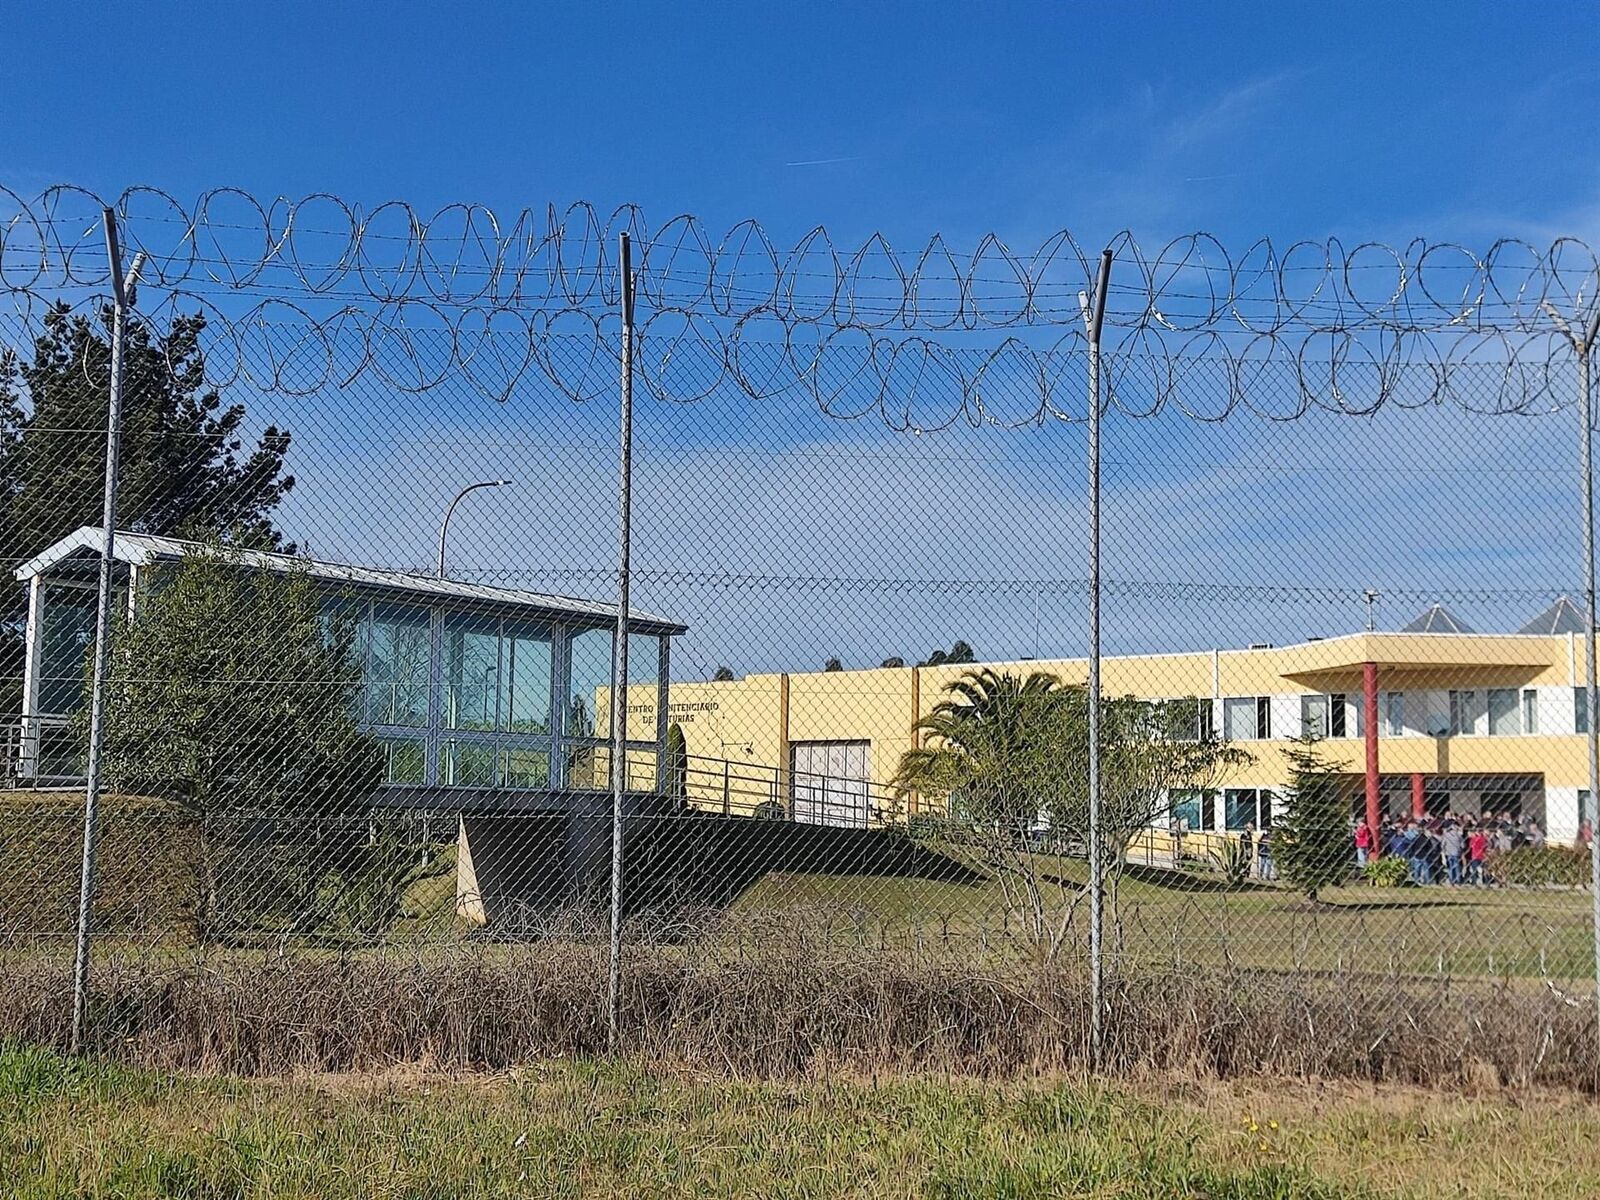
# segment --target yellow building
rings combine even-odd
[[[1510,812],[1540,821],[1553,841],[1571,841],[1590,814],[1585,747],[1584,648],[1578,611],[1564,600],[1532,626],[1562,632],[1500,634],[1425,631],[1460,626],[1439,609],[1416,622],[1419,632],[1365,632],[1283,646],[1110,657],[1103,661],[1104,694],[1157,699],[1196,698],[1198,733],[1212,731],[1250,753],[1250,763],[1232,770],[1211,796],[1174,796],[1174,819],[1192,830],[1268,825],[1288,774],[1282,748],[1309,726],[1328,739],[1322,749],[1361,780],[1369,814]],[[752,675],[726,682],[673,682],[667,719],[683,731],[690,759],[688,792],[700,806],[747,813],[765,803],[805,821],[865,825],[887,818],[891,805],[887,784],[923,719],[966,665]],[[1072,659],[991,663],[998,671],[1045,671],[1072,685],[1086,681],[1086,661]]]

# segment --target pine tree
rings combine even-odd
[[[1289,763],[1289,786],[1284,798],[1284,808],[1272,838],[1272,852],[1282,877],[1315,904],[1322,889],[1342,883],[1350,875],[1351,847],[1348,794],[1341,778],[1343,763],[1331,763],[1319,753],[1319,739],[1309,734],[1287,746],[1285,753]]]

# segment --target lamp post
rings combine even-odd
[[[512,481],[505,479],[481,481],[469,485],[458,492],[447,507],[441,526],[439,536],[437,564],[437,576],[441,579],[445,577],[446,550],[448,529],[451,516],[458,503],[471,492],[482,488],[499,487],[509,485]]]

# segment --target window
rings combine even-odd
[[[1184,740],[1206,741],[1215,738],[1214,702],[1209,698],[1196,698],[1190,697],[1167,702],[1167,710],[1171,724],[1172,736]]]
[[[445,632],[446,686],[444,724],[450,729],[548,735],[551,731],[552,644],[549,632],[491,619],[487,621],[451,620]]]
[[[97,618],[97,594],[91,590],[46,584],[43,606],[42,637],[36,712],[48,715],[70,715],[83,708],[87,661]]]
[[[1301,699],[1301,714],[1303,731],[1307,737],[1322,738],[1329,736],[1328,705],[1328,697],[1321,695],[1303,695]]]
[[[1521,731],[1519,717],[1519,694],[1516,688],[1490,688],[1487,693],[1488,703],[1488,727],[1490,735],[1503,736],[1516,735]]]
[[[371,725],[422,727],[428,724],[431,657],[431,637],[426,614],[394,613],[378,609],[362,622],[362,645],[365,691],[364,719]]]
[[[1587,693],[1586,687],[1574,688],[1574,708],[1575,712],[1574,727],[1574,733],[1585,734],[1589,732]]]
[[[422,740],[406,739],[385,739],[382,743],[385,755],[385,782],[401,784],[422,784],[425,780],[425,749]]]
[[[1327,695],[1310,695],[1301,697],[1303,730],[1311,736],[1322,738],[1342,738],[1362,735],[1362,717],[1360,705],[1352,703],[1347,693],[1334,693]]]
[[[1246,826],[1252,824],[1258,829],[1269,828],[1272,823],[1273,793],[1267,789],[1225,789],[1224,794],[1224,818],[1225,828],[1230,831],[1242,831]]]
[[[1348,702],[1345,694],[1331,694],[1328,698],[1328,704],[1330,735],[1336,738],[1342,738],[1348,736]]]
[[[1385,733],[1390,736],[1400,736],[1404,734],[1405,720],[1404,693],[1396,690],[1385,693]]]
[[[1224,738],[1230,741],[1271,738],[1270,698],[1264,697],[1229,697],[1224,700]]]
[[[1212,828],[1212,793],[1196,790],[1174,791],[1171,796],[1171,816],[1174,827],[1183,832],[1206,830]]]
[[[1538,703],[1538,694],[1535,688],[1526,688],[1521,692],[1522,706],[1522,732],[1530,735],[1539,734]]]
[[[499,728],[516,733],[549,734],[552,728],[551,715],[553,666],[551,637],[548,633],[518,628],[508,623],[500,642],[499,674],[500,684],[499,707]]]
[[[570,689],[568,703],[567,736],[584,738],[600,736],[608,724],[609,714],[604,717],[596,710],[611,682],[613,633],[606,629],[589,629],[576,634],[570,639]]]
[[[1449,714],[1449,732],[1451,736],[1469,735],[1475,732],[1475,720],[1476,698],[1475,692],[1470,690],[1452,690],[1448,692]]]
[[[613,633],[610,629],[589,629],[574,635],[570,640],[571,678],[568,702],[567,736],[577,738],[608,738],[611,713],[599,710],[610,703]],[[654,635],[630,634],[628,648],[628,676],[629,694],[627,734],[630,741],[655,743],[657,733],[656,720],[660,675],[660,638]]]
[[[1577,794],[1578,808],[1578,818],[1580,826],[1589,821],[1594,817],[1590,789],[1579,789]]]
[[[550,750],[543,748],[497,746],[493,743],[469,740],[452,740],[447,746],[444,756],[443,771],[445,783],[451,786],[474,787],[544,788],[550,785]]]

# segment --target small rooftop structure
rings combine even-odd
[[[1555,635],[1584,633],[1587,625],[1583,612],[1566,595],[1562,595],[1548,608],[1533,618],[1516,632],[1523,634]]]
[[[1441,604],[1435,603],[1426,609],[1413,620],[1399,630],[1405,633],[1435,633],[1468,634],[1475,632]]]
[[[415,793],[430,807],[460,804],[470,792],[536,794],[608,789],[606,757],[617,606],[613,603],[466,582],[425,574],[322,561],[288,554],[231,548],[223,552],[240,570],[305,574],[358,623],[353,653],[361,672],[356,719],[386,748],[388,794]],[[16,568],[13,575],[30,586],[17,777],[37,783],[65,783],[81,777],[79,751],[68,722],[85,704],[86,665],[96,623],[97,579],[105,537],[99,527],[82,527]],[[628,688],[647,693],[629,706],[628,743],[637,746],[645,788],[652,789],[665,742],[670,639],[687,628],[666,616],[635,611],[630,614]],[[159,584],[161,567],[211,549],[199,542],[119,530],[113,544],[115,603],[137,621],[139,595]]]

